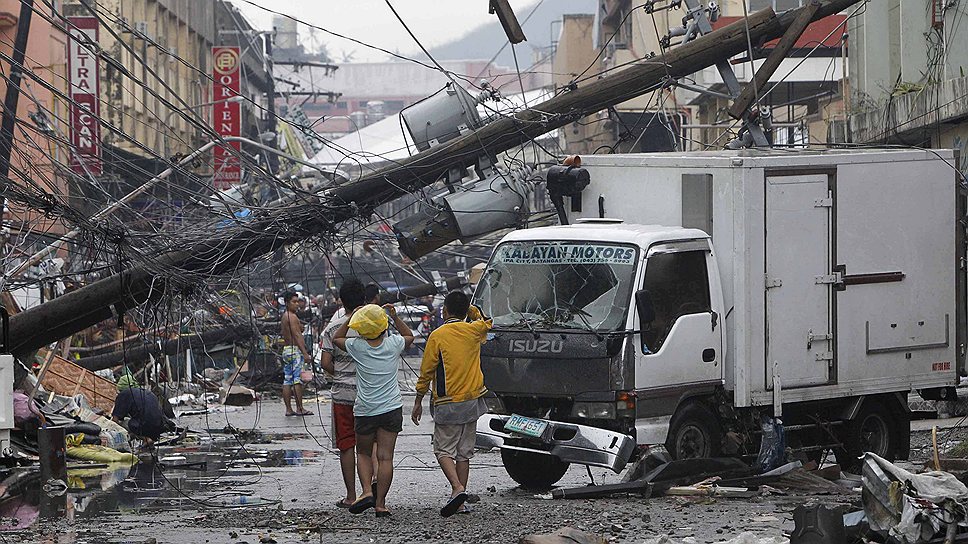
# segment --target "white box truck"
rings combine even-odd
[[[571,462],[620,470],[642,446],[663,444],[674,458],[726,455],[756,457],[763,417],[782,417],[789,445],[811,459],[830,449],[847,465],[864,450],[889,458],[907,458],[911,428],[907,394],[915,389],[928,399],[951,398],[965,367],[965,195],[953,150],[766,150],[585,156],[587,187],[571,187],[560,214],[571,224],[513,231],[496,246],[473,299],[495,321],[492,335],[481,351],[490,412],[478,422],[478,445],[501,448],[506,471],[523,486],[546,487],[559,480]]]

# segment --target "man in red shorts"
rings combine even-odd
[[[322,333],[321,348],[322,352],[321,363],[324,370],[333,376],[332,395],[332,436],[335,446],[340,452],[340,462],[343,479],[346,489],[346,496],[335,504],[339,508],[347,508],[355,502],[357,498],[355,456],[356,436],[354,428],[355,423],[353,409],[356,398],[356,371],[355,362],[349,354],[335,346],[333,342],[333,333],[347,322],[354,310],[371,301],[367,301],[365,287],[357,278],[349,278],[341,285],[339,293],[341,302],[345,311],[338,314],[327,325]],[[377,456],[373,453],[373,475],[377,474],[378,465]],[[357,335],[353,330],[348,335]],[[360,485],[368,485],[362,481]]]

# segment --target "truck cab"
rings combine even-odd
[[[692,395],[709,395],[723,384],[724,306],[717,264],[708,235],[699,229],[626,224],[620,220],[598,219],[573,225],[522,230],[510,234],[496,247],[473,300],[495,322],[492,336],[482,349],[482,364],[488,389],[499,393],[488,400],[493,413],[480,420],[479,439],[487,445],[500,446],[509,472],[520,483],[538,487],[573,462],[621,470],[636,443],[664,443],[670,401],[674,404]],[[554,440],[543,442],[504,432],[510,415],[548,422],[540,432]],[[683,436],[678,447],[695,456],[708,456],[714,449],[697,437]]]

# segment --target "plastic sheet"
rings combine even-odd
[[[757,469],[763,472],[770,471],[782,465],[786,462],[786,448],[784,430],[780,420],[763,416],[761,422],[762,436],[760,448],[756,464]]]
[[[95,445],[82,445],[83,435],[77,434],[73,435],[68,435],[65,440],[67,446],[66,450],[67,456],[72,458],[107,463],[121,463],[136,464],[138,461],[138,457],[130,453],[125,453],[105,446]]]
[[[928,541],[952,523],[968,528],[968,513],[965,508],[968,503],[968,488],[951,473],[940,471],[935,471],[918,474],[911,473],[876,455],[868,452],[864,458],[862,474],[864,510],[872,529],[883,535],[888,535],[900,544],[916,544]]]

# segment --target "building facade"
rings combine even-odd
[[[716,67],[709,67],[683,80],[684,86],[671,86],[639,96],[584,121],[584,126],[562,131],[563,144],[569,151],[588,152],[590,134],[598,135],[592,146],[600,151],[629,152],[687,150],[720,148],[734,136],[738,127],[726,113],[730,100],[701,90],[723,94],[725,87]],[[844,65],[842,44],[845,33],[844,16],[833,16],[810,26],[772,78],[770,87],[760,98],[760,104],[771,107],[776,128],[774,141],[779,144],[826,143],[835,134],[844,132],[841,93]],[[577,59],[574,49],[589,47],[587,17],[565,16],[556,50],[556,85],[571,84],[604,77],[632,63],[647,61],[660,62],[664,45],[675,46],[682,38],[668,37],[671,29],[682,26],[684,9],[663,10],[650,13],[631,0],[604,0],[594,15],[595,36],[590,45],[595,62],[589,63],[586,56],[577,61],[559,60],[562,56]],[[747,14],[768,7],[778,11],[800,7],[803,0],[750,0],[746,5],[740,0],[719,1],[719,19],[713,23],[714,29],[739,20]],[[748,83],[776,42],[754,49],[752,65],[748,60],[732,64],[740,84]]]
[[[968,148],[968,36],[963,26],[968,18],[968,3],[925,0],[886,0],[870,3],[849,22],[851,40],[850,71],[850,132],[854,143],[875,144],[883,143],[957,149],[964,155]],[[962,158],[962,171],[968,174],[967,162]]]
[[[15,185],[34,184],[37,190],[47,192],[53,200],[65,200],[68,191],[63,169],[58,165],[68,163],[67,149],[51,141],[66,137],[69,130],[69,116],[66,101],[59,97],[66,89],[66,38],[63,29],[58,25],[56,11],[60,3],[53,3],[54,10],[44,2],[36,2],[30,21],[24,65],[40,82],[28,77],[23,79],[16,113],[17,123],[14,130],[9,177]],[[9,260],[16,260],[49,242],[53,238],[65,232],[64,225],[35,209],[31,210],[23,207],[13,197],[5,200],[3,219],[2,238],[7,246],[3,254]],[[6,94],[10,62],[16,35],[21,24],[21,2],[17,0],[0,0],[0,52],[3,56],[3,73],[0,79],[0,97]]]

